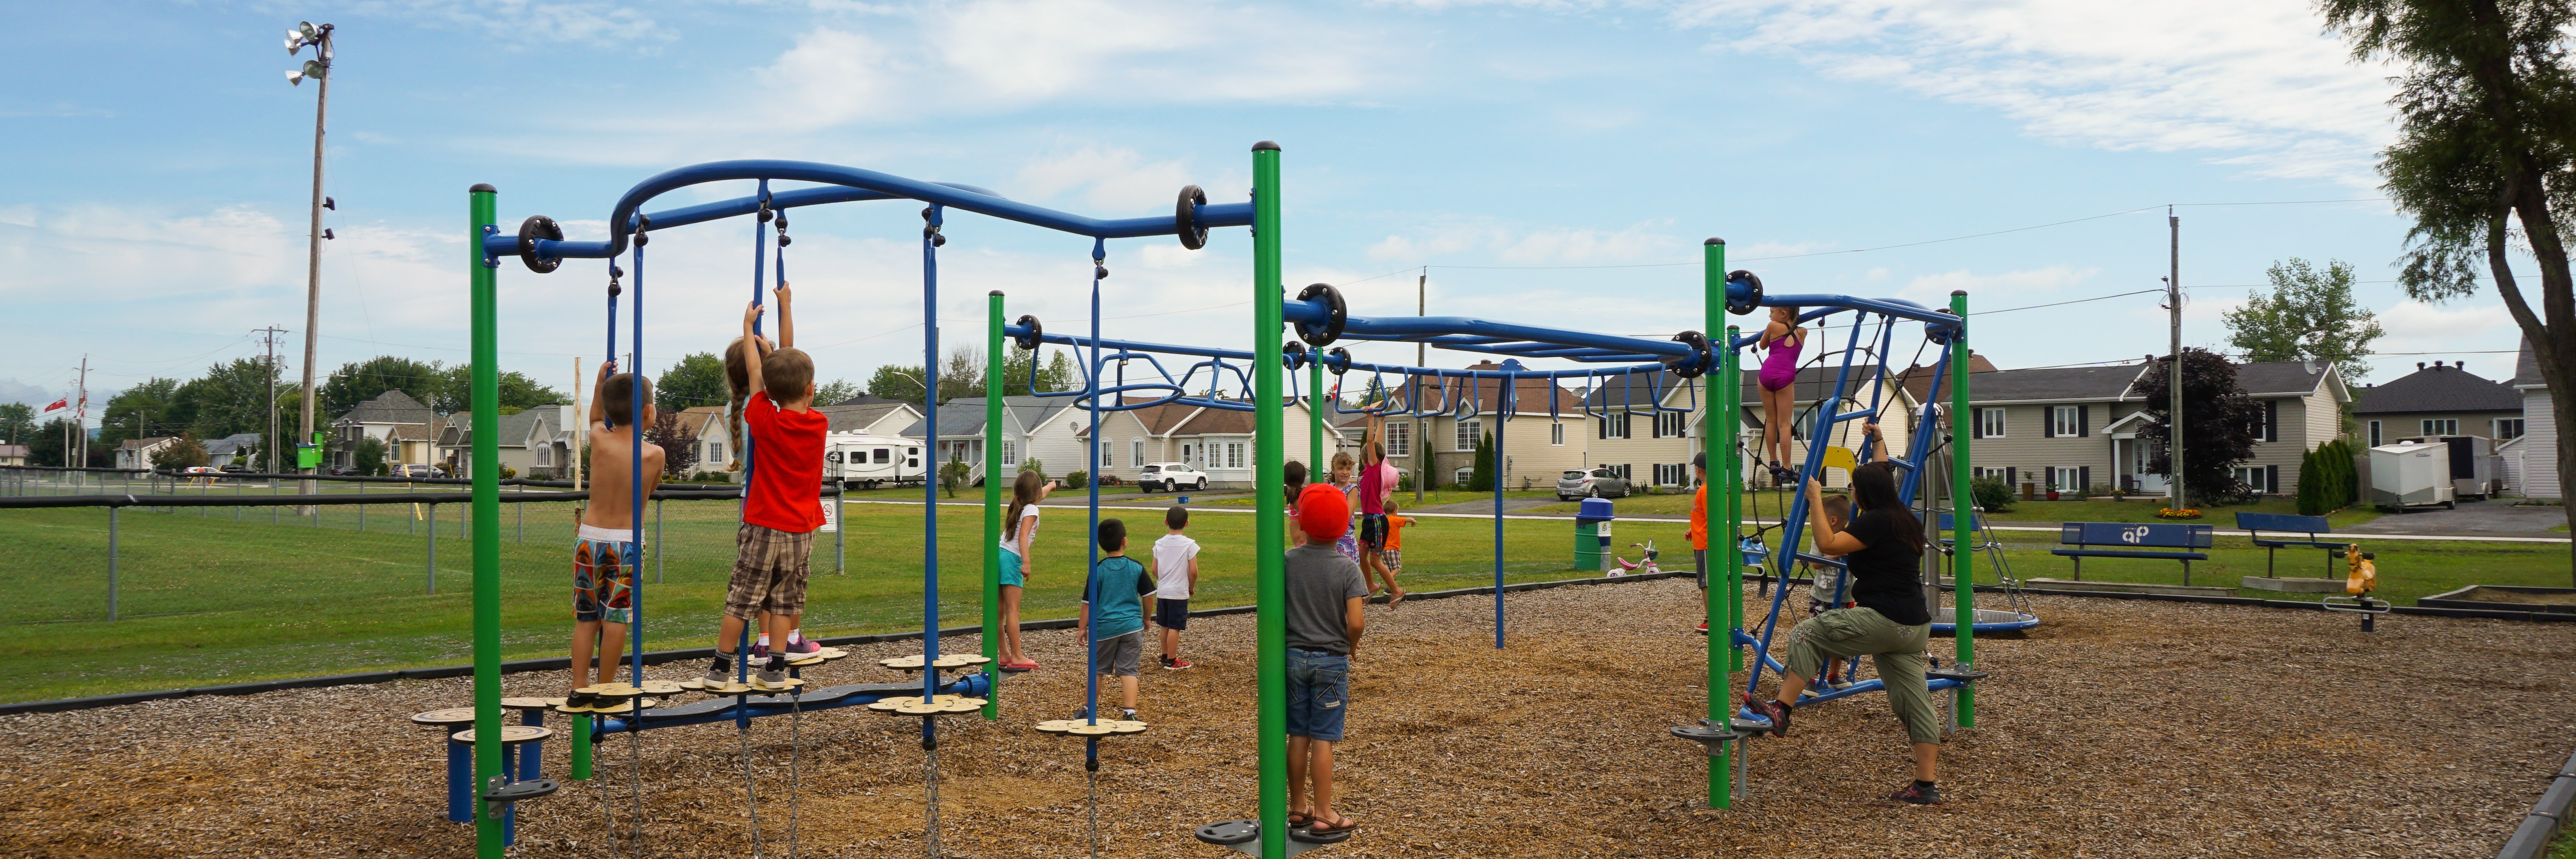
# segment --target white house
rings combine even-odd
[[[173,435],[124,440],[115,452],[115,467],[125,469],[153,469],[151,457],[179,440]]]
[[[1101,472],[1128,480],[1136,479],[1144,463],[1185,462],[1208,474],[1212,486],[1243,488],[1253,484],[1251,456],[1255,415],[1251,410],[1176,403],[1167,403],[1101,415]],[[1311,457],[1312,422],[1304,402],[1291,402],[1284,405],[1282,418],[1286,460],[1303,461]],[[1078,470],[1084,452],[1080,443],[1091,438],[1088,413],[1075,408],[1073,465],[1052,471]],[[1341,431],[1327,424],[1327,458],[1347,442]]]
[[[2540,372],[2531,344],[2525,339],[2520,346],[2515,376],[2507,383],[2523,397],[2523,434],[2495,447],[2497,455],[2504,460],[2507,484],[2529,499],[2563,499],[2563,489],[2559,482],[2557,441],[2552,397]]]

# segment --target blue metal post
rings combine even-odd
[[[924,464],[936,470],[939,361],[937,266],[938,231],[943,222],[943,208],[933,203],[922,212],[927,225],[922,238],[924,339],[924,414],[930,415],[925,434]],[[939,657],[938,568],[938,482],[935,473],[925,473],[924,558],[924,703],[935,699],[940,673],[935,666]],[[922,730],[925,744],[935,742],[935,719],[924,718]]]
[[[1493,483],[1494,516],[1493,520],[1495,647],[1502,650],[1505,646],[1506,616],[1504,605],[1505,554],[1504,543],[1504,427],[1510,416],[1516,377],[1506,376],[1500,380],[1496,402],[1495,439],[1489,473]]]
[[[637,384],[629,419],[631,463],[641,465],[641,418],[643,403],[641,382],[644,378],[640,366],[632,366],[640,362],[644,312],[644,283],[643,246],[646,242],[640,231],[631,258],[633,298],[630,302],[632,352],[627,372],[634,374]],[[640,685],[643,681],[644,627],[643,589],[640,575],[630,591],[629,658],[630,682]],[[631,479],[631,500],[633,504],[631,540],[636,546],[645,546],[641,508],[645,497],[641,479]],[[609,359],[614,360],[614,301],[612,297],[611,337]]]
[[[1084,597],[1088,634],[1086,638],[1086,716],[1095,726],[1098,721],[1098,693],[1097,650],[1099,635],[1096,572],[1100,557],[1099,524],[1100,451],[1103,441],[1100,436],[1100,388],[1098,377],[1103,369],[1100,347],[1100,272],[1105,271],[1105,241],[1096,238],[1093,250],[1094,274],[1091,285],[1090,306],[1092,345],[1087,364],[1085,401],[1089,409],[1090,433],[1086,452],[1088,500],[1087,558]],[[1087,760],[1096,761],[1096,742],[1087,743]]]

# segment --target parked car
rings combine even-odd
[[[229,463],[221,467],[220,471],[226,473],[248,473],[252,470],[247,464],[237,462],[233,463]]]
[[[1141,492],[1148,493],[1186,489],[1203,490],[1208,486],[1208,475],[1183,462],[1148,463],[1142,467],[1136,480]]]
[[[390,474],[395,477],[422,479],[434,479],[442,476],[434,466],[426,464],[405,464],[392,466]]]
[[[1628,480],[1606,468],[1596,468],[1589,470],[1569,470],[1564,472],[1556,484],[1556,493],[1560,500],[1569,501],[1587,497],[1627,497],[1631,492],[1631,486]]]

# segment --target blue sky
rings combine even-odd
[[[2284,257],[2351,261],[2390,333],[2379,380],[2441,358],[2504,379],[2515,333],[2492,292],[2437,307],[2407,303],[2390,282],[2407,223],[2375,199],[2374,152],[2390,138],[2388,69],[2355,65],[2301,4],[2170,2],[2145,13],[2111,4],[2017,0],[1716,0],[1669,3],[1425,2],[469,3],[44,4],[14,7],[1,31],[0,288],[9,305],[0,399],[51,400],[86,351],[99,393],[260,351],[249,329],[281,324],[300,353],[313,86],[289,87],[283,32],[300,19],[339,25],[326,189],[340,204],[324,266],[321,367],[386,353],[455,361],[465,349],[465,187],[495,183],[504,223],[542,212],[594,236],[618,192],[673,165],[747,156],[824,161],[992,188],[1013,198],[1104,217],[1165,213],[1183,183],[1243,200],[1252,141],[1283,143],[1288,283],[1343,282],[1357,312],[1410,313],[1423,265],[1431,310],[1661,336],[1699,325],[1698,268],[1700,241],[1718,235],[1775,290],[1936,299],[1967,288],[1974,312],[2157,288],[2168,258],[2163,204],[2181,203],[2187,342],[2223,343],[2219,314]],[[789,269],[799,287],[800,337],[829,379],[920,356],[916,207],[879,203],[797,213]],[[1164,237],[1112,243],[1103,328],[1142,339],[1239,346],[1248,324],[1249,239],[1237,228],[1195,253]],[[945,337],[979,342],[987,289],[1063,331],[1087,324],[1087,240],[961,215],[943,255]],[[748,294],[748,223],[674,229],[651,246],[646,368],[723,345]],[[503,268],[503,366],[560,386],[601,351],[603,265],[582,260],[550,276]],[[2165,348],[2159,297],[2140,295],[1992,316],[1976,329],[1977,348],[2004,367],[2119,360]],[[713,186],[664,198],[675,204],[741,193]],[[1371,346],[1362,353],[1410,359],[1410,347]],[[1999,235],[1871,249],[2077,220]]]

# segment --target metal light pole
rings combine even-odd
[[[291,85],[299,85],[307,76],[316,80],[318,87],[308,245],[308,298],[304,342],[297,466],[297,472],[311,476],[316,468],[302,452],[315,444],[315,370],[320,280],[319,257],[327,235],[322,225],[322,213],[328,202],[323,192],[323,165],[329,72],[334,55],[332,39],[334,25],[299,22],[297,29],[290,31],[285,45],[292,56],[309,44],[315,49],[315,58],[286,73]],[[299,494],[313,494],[319,490],[315,480],[300,481]]]
[[[2171,472],[2170,479],[2174,510],[2188,508],[2188,491],[2184,484],[2184,408],[2181,330],[2181,300],[2179,290],[2179,218],[2173,215],[2169,206],[2169,255],[2168,298],[2170,341],[2169,435]]]

